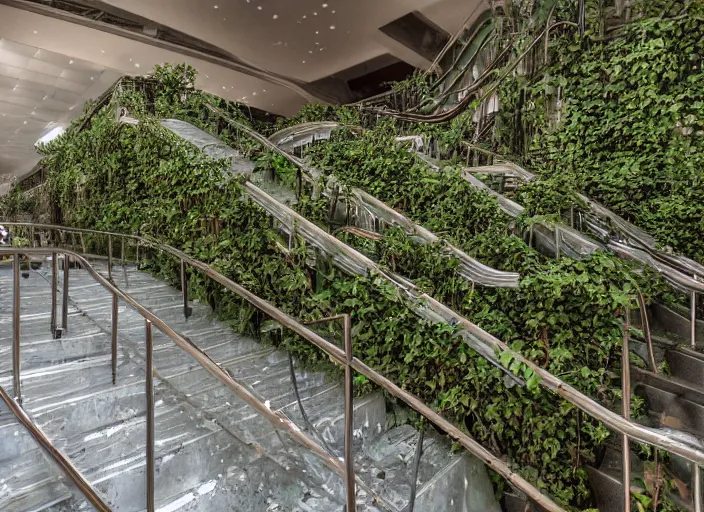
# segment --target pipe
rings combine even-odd
[[[12,344],[13,383],[13,391],[19,404],[22,404],[20,374],[20,323],[21,319],[20,286],[20,254],[15,252],[13,264],[13,316],[12,327],[13,331]]]
[[[629,339],[630,319],[630,311],[628,306],[626,306],[625,313],[625,320],[622,351],[622,408],[623,416],[626,420],[630,420],[630,396],[631,392],[630,369]],[[630,487],[631,479],[630,443],[628,435],[624,433],[622,436],[622,451],[623,479],[624,501],[624,512],[631,512],[631,507]]]
[[[55,339],[57,326],[56,309],[58,294],[58,255],[54,251],[51,255],[52,260],[51,293],[51,314],[50,327],[52,335]]]
[[[637,294],[641,316],[641,321],[648,352],[649,362],[651,367],[651,371],[656,374],[658,373],[657,365],[655,359],[653,344],[646,307],[645,299],[642,292],[638,291]]]
[[[343,314],[343,321],[344,344],[346,357],[345,372],[345,420],[344,443],[344,456],[346,471],[346,502],[348,511],[356,511],[355,498],[355,481],[354,462],[352,450],[353,438],[353,371],[351,367],[353,356],[352,347],[351,318],[349,314]]]
[[[113,280],[112,275],[112,262],[113,252],[112,239],[112,235],[108,235],[108,278],[111,282]]]
[[[696,292],[692,291],[690,301],[690,318],[691,330],[690,334],[691,338],[691,348],[696,350],[696,314],[697,296]]]
[[[114,293],[112,296],[112,316],[111,339],[112,368],[112,384],[116,385],[118,351],[118,298]]]
[[[53,445],[52,443],[32,421],[26,413],[7,393],[0,385],[0,397],[17,419],[27,430],[30,434],[58,465],[94,507],[99,512],[110,512],[111,510],[106,504],[89,482],[60,450]]]
[[[62,329],[67,332],[68,326],[68,317],[69,295],[69,277],[70,273],[69,269],[70,265],[70,256],[65,253],[63,263],[63,278],[62,301]]]
[[[190,317],[191,311],[188,304],[189,299],[188,288],[188,280],[186,262],[181,258],[180,270],[181,278],[181,284],[183,300],[183,310],[184,318],[187,319]]]
[[[153,352],[152,323],[149,319],[145,319],[146,368],[146,379],[145,383],[146,399],[146,466],[147,488],[146,504],[147,512],[155,512],[155,414],[153,378]]]
[[[693,490],[694,512],[702,512],[702,500],[701,477],[701,468],[697,463],[693,463],[694,465],[693,478]]]

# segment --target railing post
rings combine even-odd
[[[12,353],[14,394],[18,403],[22,402],[21,394],[20,375],[20,253],[14,254],[13,269],[13,326]]]
[[[691,337],[691,347],[696,350],[696,316],[697,296],[696,292],[692,290],[690,300],[690,307]]]
[[[112,258],[113,254],[112,237],[111,235],[108,235],[108,278],[112,283]]]
[[[62,302],[62,328],[65,332],[68,328],[68,313],[69,291],[69,278],[70,256],[65,253],[63,263],[63,279]]]
[[[346,471],[346,497],[347,511],[352,512],[356,511],[355,498],[355,485],[354,462],[352,453],[353,433],[353,371],[351,366],[353,361],[351,325],[351,318],[349,314],[343,314],[343,321],[344,345],[346,358],[345,371],[345,420],[344,443],[344,456]]]
[[[125,240],[123,236],[121,239],[121,255],[120,255],[122,271],[123,272],[123,276],[125,283],[125,287],[129,287],[127,272],[125,264]]]
[[[622,351],[622,410],[624,419],[630,420],[630,391],[631,387],[630,376],[629,338],[630,322],[630,310],[628,305],[625,310],[625,320]],[[624,512],[631,512],[631,506],[630,487],[631,477],[631,471],[630,448],[629,438],[627,434],[622,434],[622,451],[624,505]]]
[[[147,512],[155,512],[155,484],[154,480],[155,464],[155,445],[154,402],[153,373],[153,354],[152,325],[151,321],[146,320],[146,334],[145,338],[146,342],[146,413],[146,467],[147,487],[146,506]]]
[[[191,316],[192,310],[188,304],[188,279],[186,263],[182,258],[181,263],[181,285],[183,297],[183,311],[185,319],[187,319]]]
[[[701,469],[699,465],[695,462],[693,462],[694,467],[693,476],[693,490],[694,512],[702,512],[702,500],[701,477]]]
[[[111,341],[112,365],[112,384],[116,385],[117,366],[118,336],[118,299],[117,295],[113,293],[112,300],[112,318]]]
[[[555,226],[555,241],[556,259],[559,259],[560,257],[561,246],[560,231],[559,227]]]
[[[51,284],[52,288],[51,293],[51,317],[50,326],[52,337],[56,338],[57,323],[56,312],[58,289],[58,256],[56,252],[53,252],[51,256],[52,260],[52,269]]]

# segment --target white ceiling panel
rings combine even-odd
[[[37,140],[56,126],[66,126],[72,118],[79,114],[86,100],[98,96],[123,73],[94,63],[5,39],[0,39],[0,183],[29,172],[39,159],[34,147]]]
[[[60,77],[63,71],[63,67],[47,62],[41,60],[36,58],[31,58],[27,67],[28,70],[55,77]]]

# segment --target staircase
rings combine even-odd
[[[111,295],[82,269],[70,269],[68,327],[61,339],[53,340],[50,331],[50,265],[45,264],[21,281],[21,355],[23,408],[117,512],[145,510],[146,476],[145,326],[142,316],[125,305],[119,304],[117,384],[111,384]],[[187,511],[342,511],[344,501],[344,483],[316,458],[273,427],[155,328],[154,353],[156,440],[156,510],[162,512]],[[305,431],[306,427],[292,383],[288,354],[236,333],[212,315],[209,307],[192,302],[193,315],[185,320],[181,292],[130,266],[113,270],[114,283],[194,343],[273,409],[286,415]],[[408,425],[387,425],[386,403],[381,393],[355,400],[354,432],[358,511],[401,511],[408,505],[419,433]],[[90,505],[53,464],[7,409],[0,407],[0,511],[60,511],[91,510]],[[496,512],[500,511],[483,464],[469,454],[452,454],[446,440],[430,433],[424,439],[417,480],[415,511]],[[311,424],[335,456],[343,456],[344,393],[340,380],[331,376],[293,366],[301,404]],[[0,385],[11,391],[12,266],[1,265],[0,276]],[[106,266],[96,263],[95,267],[106,275]]]

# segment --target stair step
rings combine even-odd
[[[436,434],[430,433],[424,437],[422,454],[418,470],[418,482],[416,492],[416,510],[467,511],[494,511],[499,512],[500,508],[494,497],[492,486],[481,463],[465,454],[450,454],[446,441]],[[364,447],[363,454],[358,461],[358,475],[375,491],[383,496],[401,511],[408,503],[410,494],[415,452],[420,434],[410,425],[402,425],[386,432],[371,443]]]
[[[111,296],[81,269],[72,270],[69,325],[61,340],[52,340],[49,332],[49,270],[46,266],[23,281],[22,297],[28,301],[22,312],[22,388],[25,408],[35,421],[118,511],[144,510],[146,458],[144,318],[120,302],[117,385],[111,384]],[[182,511],[247,510],[341,512],[345,491],[342,479],[324,466],[321,461],[274,428],[163,334],[154,328],[156,471],[157,509]],[[115,267],[114,280],[176,330],[186,336],[271,408],[293,420],[303,432],[308,430],[292,385],[288,354],[237,333],[215,318],[208,306],[192,302],[193,316],[184,319],[181,292],[127,266],[123,272]],[[410,487],[410,465],[418,433],[408,425],[385,432],[386,408],[384,396],[379,393],[355,399],[353,423],[355,461],[358,474],[394,508],[406,506]],[[439,436],[429,435],[420,468],[416,509],[443,512],[499,511],[484,466],[468,454],[455,456]],[[305,432],[340,457],[344,443],[344,393],[339,377],[305,370],[294,366],[300,401],[316,432]],[[58,512],[90,509],[84,498],[68,489],[58,495],[52,485],[64,484],[55,477],[45,479],[35,494],[38,506]],[[39,478],[47,466],[40,450],[30,443],[21,443],[6,457],[28,478]],[[385,510],[362,488],[358,488],[358,510],[373,512]],[[11,327],[11,295],[0,292],[0,321]],[[11,385],[11,366],[6,357],[0,358],[0,385]],[[0,334],[0,354],[11,354],[11,328]],[[28,496],[19,491],[13,493],[17,511],[26,512]],[[0,440],[9,439],[12,423],[0,415]],[[0,283],[10,284],[7,269],[0,271]],[[390,476],[385,481],[375,477],[382,471]]]
[[[64,481],[60,472],[42,451],[37,443],[0,400],[0,417],[3,421],[3,427],[0,427],[0,509],[5,512],[40,511],[72,498],[72,491]]]

